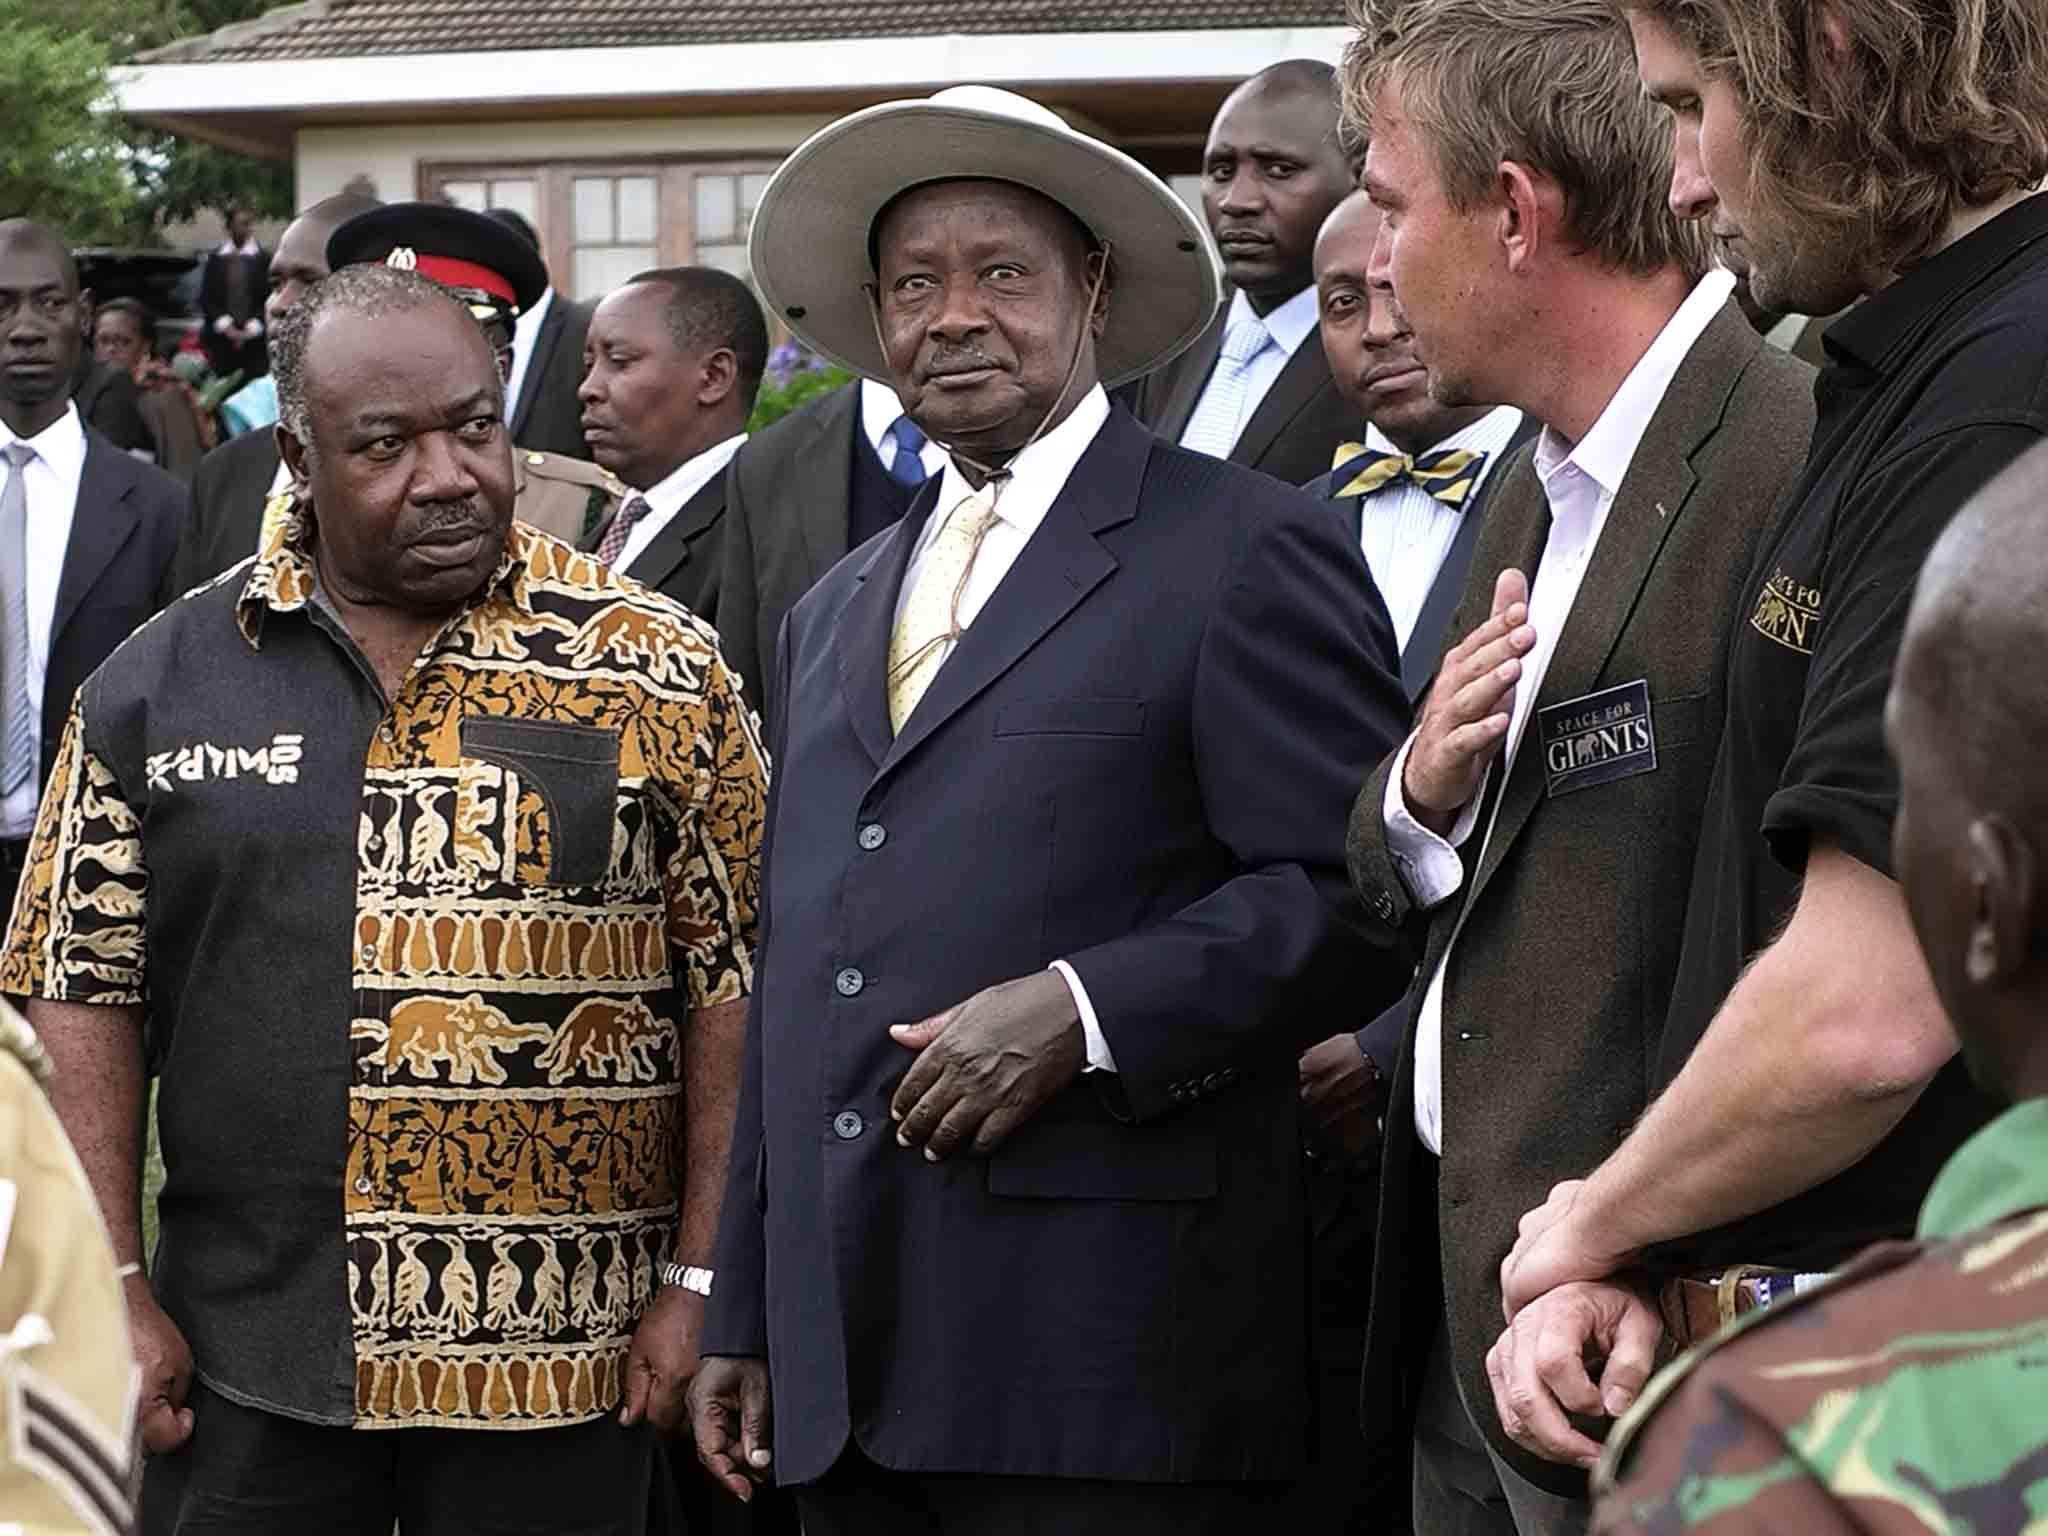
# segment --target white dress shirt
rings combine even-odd
[[[513,340],[513,356],[505,393],[508,431],[511,419],[515,415],[540,331],[555,296],[553,288],[549,285],[531,308],[515,317]]]
[[[1448,507],[1405,476],[1360,499],[1360,543],[1395,630],[1397,649],[1404,652],[1442,565],[1465,519],[1505,455],[1506,446],[1520,428],[1522,413],[1514,407],[1499,407],[1424,451],[1470,450],[1487,455],[1463,508]],[[1375,426],[1368,423],[1363,440],[1367,449],[1382,453],[1402,452]],[[1339,468],[1332,482],[1333,496],[1346,482],[1347,470]]]
[[[1318,330],[1318,304],[1316,290],[1311,285],[1259,319],[1271,339],[1244,367],[1244,391],[1235,426],[1230,435],[1233,445],[1301,344]],[[1255,315],[1243,290],[1234,292],[1223,326],[1226,333],[1233,322]],[[1190,428],[1202,416],[1202,400],[1219,384],[1213,371],[1188,418]]]
[[[1096,438],[1110,414],[1107,396],[1098,384],[1075,407],[1067,418],[1015,457],[995,502],[996,521],[984,537],[955,609],[961,630],[968,629],[1013,565],[1064,488],[1080,458]],[[899,623],[908,599],[947,513],[976,491],[948,457],[943,464],[938,498],[919,535],[898,594],[895,617]],[[1086,1047],[1087,1070],[1115,1071],[1114,1061],[1085,987],[1070,965],[1060,959],[1050,967],[1064,978],[1080,1015]]]
[[[869,378],[860,380],[862,429],[885,470],[892,469],[897,448],[895,441],[888,435],[895,422],[905,413],[898,397],[890,387]],[[928,436],[919,456],[928,476],[941,474],[949,462],[944,448]]]
[[[745,432],[724,439],[687,460],[654,486],[639,493],[651,508],[631,530],[612,568],[625,573],[690,499],[724,469],[748,438]]]
[[[230,239],[224,239],[214,254],[221,257],[258,258],[262,253],[259,243],[253,235],[239,247]],[[254,325],[254,335],[263,335],[265,328],[263,306],[264,295],[257,294],[252,296],[258,312],[247,323]],[[213,327],[217,334],[226,335],[239,324],[232,315],[220,315],[213,320]]]
[[[25,573],[29,647],[26,672],[36,764],[40,765],[42,705],[56,599],[77,502],[87,448],[85,432],[75,407],[67,405],[64,415],[37,436],[25,440],[37,455],[24,467],[26,508]],[[41,774],[37,770],[0,803],[0,838],[19,841],[34,831]],[[0,422],[0,449],[19,440],[5,424]],[[0,484],[14,471],[0,458]]]
[[[1494,771],[1505,783],[1550,662],[1615,499],[1642,438],[1680,366],[1733,290],[1733,277],[1718,269],[1703,277],[1635,365],[1586,435],[1574,446],[1546,427],[1537,440],[1535,464],[1553,519],[1528,603],[1536,638],[1516,688],[1509,732]],[[1434,907],[1457,893],[1467,872],[1459,850],[1471,837],[1484,793],[1466,804],[1446,841],[1421,825],[1409,812],[1401,790],[1412,734],[1392,765],[1383,809],[1390,854],[1418,906]],[[1428,983],[1418,1021],[1414,1077],[1415,1123],[1418,1138],[1434,1153],[1442,1153],[1443,981],[1449,950]],[[1490,821],[1479,847],[1481,857],[1494,828]]]

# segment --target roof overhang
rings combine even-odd
[[[842,92],[870,101],[968,83],[1039,89],[1079,86],[1236,82],[1267,62],[1293,57],[1338,58],[1350,31],[1343,26],[1207,30],[922,36],[755,43],[292,58],[206,63],[160,62],[117,68],[111,81],[121,111],[147,124],[251,153],[288,157],[295,128],[317,122],[382,121],[527,110],[567,114],[729,110],[739,100],[756,113],[783,110],[778,98],[810,99]]]

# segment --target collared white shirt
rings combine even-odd
[[[257,257],[261,255],[261,246],[253,234],[239,246],[230,239],[224,239],[214,254],[221,256],[230,256]]]
[[[895,440],[888,435],[897,420],[906,413],[893,388],[871,379],[860,380],[862,428],[884,469],[892,469],[897,448]],[[948,462],[944,448],[928,436],[919,455],[928,477],[942,473]]]
[[[632,565],[698,491],[722,471],[747,440],[747,433],[739,433],[722,440],[684,462],[656,485],[639,493],[651,508],[628,535],[613,568],[628,573]]]
[[[514,319],[513,357],[505,392],[508,430],[511,416],[515,415],[540,331],[555,295],[550,285],[532,306]]]
[[[1230,434],[1233,445],[1297,350],[1317,329],[1319,317],[1316,290],[1311,285],[1259,319],[1272,340],[1246,364],[1243,376],[1245,386],[1236,421]],[[1231,324],[1256,315],[1241,288],[1234,293],[1225,318],[1224,327],[1226,334]],[[1203,401],[1219,384],[1214,370],[1188,419],[1190,429],[1202,415]]]
[[[1718,269],[1702,278],[1635,365],[1585,436],[1574,446],[1546,427],[1538,438],[1534,463],[1553,519],[1529,601],[1529,621],[1537,635],[1516,689],[1510,727],[1495,773],[1507,778],[1545,675],[1614,502],[1642,438],[1683,362],[1733,290],[1733,276]],[[1383,810],[1390,853],[1418,906],[1433,907],[1455,895],[1467,873],[1459,851],[1473,832],[1483,793],[1465,805],[1447,841],[1422,826],[1408,811],[1401,788],[1412,734],[1392,765]],[[1443,981],[1448,949],[1424,992],[1415,1049],[1415,1125],[1418,1138],[1434,1153],[1442,1153]],[[1481,857],[1494,828],[1490,821],[1478,848]]]
[[[1016,456],[995,502],[996,523],[989,529],[969,571],[956,611],[961,630],[969,628],[1034,534],[1110,415],[1106,392],[1098,385],[1082,398],[1066,419]],[[904,607],[949,511],[976,492],[949,457],[944,463],[937,500],[921,531],[898,594],[895,618],[900,623]],[[1051,965],[1065,980],[1082,1020],[1088,1070],[1115,1071],[1114,1061],[1083,983],[1068,963],[1061,959]]]
[[[1405,477],[1359,499],[1361,547],[1394,627],[1398,650],[1404,651],[1444,562],[1467,515],[1471,513],[1486,484],[1505,456],[1505,449],[1521,426],[1522,413],[1514,407],[1499,407],[1423,452],[1467,450],[1486,454],[1464,508],[1450,508]],[[1375,426],[1368,423],[1363,440],[1367,449],[1381,453],[1402,452]],[[1347,470],[1339,468],[1332,483],[1332,495],[1344,486]]]
[[[67,406],[64,414],[46,430],[26,440],[37,456],[23,468],[26,501],[25,578],[29,638],[26,678],[36,764],[40,764],[43,697],[58,589],[78,499],[87,448],[86,432],[74,406]],[[19,841],[33,833],[37,810],[39,770],[34,772],[0,803],[0,838]],[[0,449],[21,440],[0,421]],[[15,471],[0,459],[0,486]]]

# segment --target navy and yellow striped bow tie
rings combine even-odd
[[[1484,452],[1458,449],[1441,450],[1416,457],[1374,450],[1354,441],[1342,444],[1334,455],[1333,470],[1351,470],[1351,476],[1334,494],[1340,499],[1370,494],[1406,478],[1432,498],[1453,509],[1461,509],[1473,492],[1487,456]]]

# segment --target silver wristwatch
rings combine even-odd
[[[671,1262],[660,1265],[659,1278],[662,1287],[678,1286],[707,1298],[711,1295],[714,1273],[711,1269],[699,1266],[689,1266]]]

